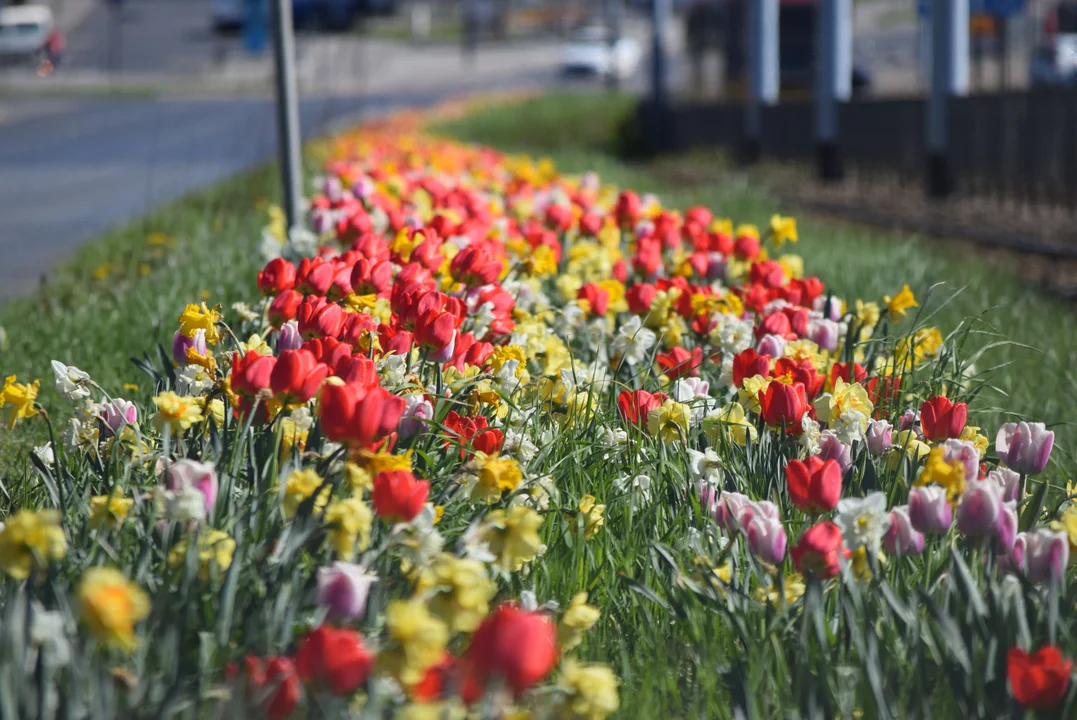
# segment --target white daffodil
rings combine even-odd
[[[639,316],[634,315],[623,324],[618,333],[613,339],[610,346],[611,357],[632,366],[639,364],[647,358],[648,352],[654,345],[656,341],[656,334],[651,330],[642,326],[642,322]]]
[[[853,551],[864,545],[872,552],[878,551],[883,536],[891,523],[885,495],[881,492],[873,492],[863,498],[847,498],[838,502],[836,523],[840,526],[847,547]]]
[[[74,366],[68,366],[56,360],[52,360],[51,364],[55,377],[55,387],[58,393],[67,400],[72,402],[89,397],[91,380],[88,374]]]
[[[692,449],[688,449],[690,468],[694,480],[701,481],[713,485],[720,484],[723,464],[713,448],[707,448],[703,453]]]

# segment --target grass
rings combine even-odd
[[[534,589],[540,598],[569,598],[580,589],[591,592],[590,602],[603,608],[603,620],[588,635],[580,654],[609,662],[622,679],[623,717],[731,717],[730,687],[741,681],[789,698],[791,687],[807,690],[820,667],[809,678],[770,672],[771,666],[787,668],[798,647],[773,629],[781,621],[768,616],[767,625],[731,633],[721,612],[672,602],[680,575],[670,572],[663,547],[676,543],[679,554],[691,553],[685,536],[694,510],[674,488],[684,484],[687,470],[679,454],[651,455],[662,461],[638,470],[651,473],[661,491],[659,501],[639,512],[618,501],[611,470],[603,462],[592,427],[584,427],[544,449],[542,467],[558,469],[557,485],[568,498],[590,493],[608,502],[607,527],[595,542],[578,542],[571,531],[575,520],[549,521],[549,551],[528,577],[514,580],[509,592]],[[206,292],[209,303],[254,298],[253,279],[260,263],[256,248],[265,215],[254,207],[257,198],[274,196],[274,176],[266,169],[169,205],[145,220],[87,246],[44,292],[3,306],[0,319],[10,339],[0,358],[3,373],[42,377],[51,386],[50,358],[87,369],[105,388],[116,390],[136,374],[127,359],[170,339],[180,307]],[[1008,342],[992,349],[979,364],[1008,397],[983,398],[974,414],[992,429],[1003,419],[1002,406],[1057,425],[1056,455],[1064,472],[1072,470],[1073,429],[1061,424],[1075,387],[1069,359],[1077,350],[1077,334],[1068,305],[1037,293],[1005,269],[981,264],[956,245],[884,233],[804,216],[799,246],[809,272],[819,274],[840,295],[873,299],[908,282],[922,299],[939,282],[926,305],[936,310],[933,322],[948,331],[970,317]],[[563,172],[595,171],[617,184],[660,194],[667,205],[680,207],[703,203],[740,222],[762,223],[780,207],[756,180],[697,158],[668,159],[652,165],[629,165],[610,155],[612,133],[632,102],[623,96],[554,95],[490,109],[437,127],[440,132],[510,150],[549,155]],[[883,678],[904,697],[926,679],[884,673]],[[892,668],[901,654],[900,640],[880,648],[883,666]],[[743,639],[761,633],[774,643],[756,657]],[[18,433],[6,441],[8,464],[13,447],[36,439]],[[165,233],[176,245],[147,245],[151,232]],[[45,406],[62,406],[50,389],[42,393]],[[947,692],[940,679],[924,693]],[[5,466],[4,477],[26,476]],[[749,704],[744,716],[758,716]],[[684,177],[705,179],[687,184]]]

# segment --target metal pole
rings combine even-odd
[[[751,162],[757,160],[761,153],[762,107],[777,104],[779,92],[779,0],[747,0],[749,17],[748,60],[749,79],[745,120],[745,136],[744,161]]]
[[[852,0],[820,0],[816,41],[815,116],[818,172],[820,179],[827,181],[843,179],[844,175],[843,161],[838,140],[838,121],[839,103],[849,101],[852,93]]]
[[[609,41],[609,54],[611,65],[611,71],[607,73],[606,81],[607,87],[611,90],[618,90],[620,83],[619,69],[616,60],[616,49],[619,42],[621,29],[620,14],[622,0],[607,0],[607,18]]]
[[[272,11],[276,96],[277,125],[284,212],[286,216],[289,230],[300,223],[300,205],[301,171],[299,119],[296,83],[295,52],[291,0],[270,0]]]
[[[929,196],[939,198],[946,197],[953,192],[955,184],[949,156],[949,101],[951,97],[968,95],[969,17],[969,0],[938,0],[932,4],[932,55],[931,90],[927,110],[927,191]]]
[[[651,25],[652,37],[652,99],[657,108],[664,109],[668,103],[667,90],[667,61],[665,51],[665,36],[670,8],[670,0],[652,0],[652,21]]]

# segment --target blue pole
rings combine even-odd
[[[838,132],[839,103],[849,101],[852,93],[852,9],[851,0],[820,0],[818,7],[816,46],[816,70],[814,100],[818,171],[820,178],[824,180],[840,180],[844,175]]]
[[[927,132],[928,194],[932,197],[946,197],[953,192],[955,184],[949,154],[949,101],[950,97],[967,95],[969,70],[969,0],[936,0],[931,7],[932,50],[931,87],[927,110]]]
[[[779,0],[746,0],[749,14],[748,61],[749,78],[745,119],[745,161],[755,161],[761,153],[762,107],[777,104],[779,93]]]

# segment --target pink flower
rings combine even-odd
[[[376,580],[376,576],[366,573],[360,565],[339,561],[329,566],[320,568],[317,572],[317,602],[328,610],[329,617],[333,622],[347,623],[359,618],[364,614],[370,587]]]
[[[892,445],[892,426],[887,420],[869,420],[866,436],[866,440],[869,451],[874,455],[880,455],[888,450]]]
[[[1065,533],[1043,528],[1039,528],[1028,533],[1023,533],[1025,541],[1024,563],[1030,580],[1044,582],[1052,580],[1060,580],[1063,576],[1069,560],[1069,542]]]
[[[985,536],[995,534],[1003,504],[1001,492],[992,484],[976,482],[969,485],[961,497],[957,510],[957,527],[960,533],[970,536]]]
[[[1018,499],[1017,495],[1019,487],[1020,475],[1009,468],[1004,467],[1000,467],[987,474],[983,481],[995,483],[1003,492],[1003,497],[1004,501],[1014,501]]]
[[[949,531],[952,520],[952,509],[948,502],[945,489],[937,486],[914,487],[910,493],[908,508],[908,513],[912,527],[918,531],[927,534],[943,534]]]
[[[100,415],[102,420],[110,435],[114,435],[120,432],[124,426],[129,424],[133,425],[138,422],[138,411],[134,404],[121,398],[116,398],[101,406]]]
[[[1043,471],[1050,457],[1054,440],[1054,432],[1046,430],[1044,423],[1032,423],[1021,422],[1004,424],[997,433],[995,447],[1000,459],[1007,467],[1021,474],[1036,475]]]
[[[786,554],[787,538],[783,525],[779,520],[761,513],[756,513],[748,525],[747,532],[749,547],[754,555],[763,562],[772,565],[776,565],[782,562]]]
[[[169,466],[166,473],[165,482],[167,489],[173,492],[178,492],[187,488],[192,488],[201,493],[204,499],[206,515],[211,513],[216,502],[218,491],[218,479],[214,465],[210,463],[202,463],[188,459],[182,459]]]
[[[971,442],[954,439],[948,439],[943,442],[944,458],[947,462],[958,461],[964,466],[966,480],[971,480],[978,477],[980,456],[978,451]]]
[[[883,538],[883,543],[887,553],[896,557],[908,555],[917,555],[923,550],[925,539],[923,535],[913,527],[907,506],[895,506],[890,513],[890,525]]]

